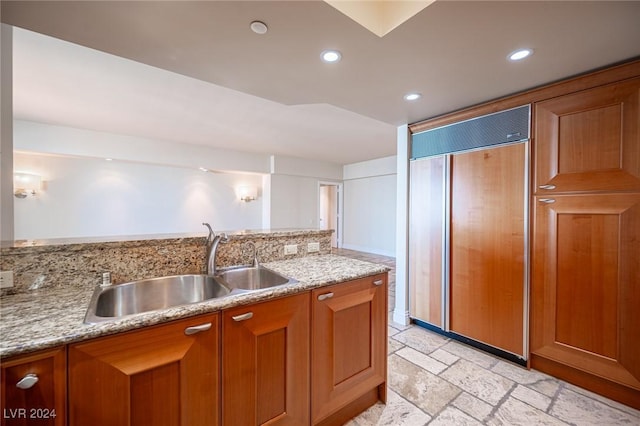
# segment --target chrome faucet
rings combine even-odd
[[[253,251],[253,267],[259,267],[258,252],[257,248],[254,242],[252,241],[247,241],[246,244],[252,247]]]
[[[221,233],[216,235],[209,224],[210,223],[203,223],[203,225],[207,227],[209,231],[207,238],[205,243],[207,251],[206,255],[205,274],[210,275],[216,275],[216,256],[217,250],[219,243],[226,243],[229,241],[228,237],[226,233]]]

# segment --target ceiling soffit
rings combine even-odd
[[[373,0],[365,1],[323,0],[327,3],[379,37],[383,37],[394,29],[402,24],[435,1],[436,0],[406,1],[381,1]]]

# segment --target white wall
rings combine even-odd
[[[162,233],[205,232],[201,222],[210,222],[215,230],[229,230],[262,228],[262,210],[261,199],[247,203],[239,200],[236,192],[237,186],[249,184],[260,188],[263,176],[252,174],[202,172],[194,169],[86,158],[17,153],[14,156],[14,170],[39,173],[45,182],[44,189],[36,196],[15,200],[15,239],[38,239],[70,237],[154,234]]]
[[[0,91],[0,240],[14,240],[13,225],[14,220],[13,201],[13,178],[12,174],[13,166],[13,131],[12,90],[12,41],[13,27],[1,23],[0,40],[1,47],[0,52],[0,74],[1,78]]]
[[[410,138],[410,133],[407,125],[397,127],[397,186],[396,209],[396,275],[395,304],[393,314],[393,321],[400,324],[409,324],[408,294],[408,238],[409,176]]]
[[[373,160],[344,166],[344,220],[343,247],[350,249],[391,256],[395,256],[396,222],[396,156]]]
[[[263,220],[264,225],[274,229],[283,228],[319,228],[319,190],[320,182],[340,182],[342,178],[343,167],[337,164],[291,157],[273,155],[271,161],[269,183],[264,186],[270,190],[270,200],[269,221]]]
[[[274,229],[283,228],[318,228],[319,197],[318,192],[318,179],[316,178],[274,174],[270,176],[271,198],[271,206],[270,227]]]

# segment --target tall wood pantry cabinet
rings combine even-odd
[[[531,340],[532,366],[609,395],[640,409],[640,77],[629,80],[558,97],[535,105],[535,180],[531,314]]]

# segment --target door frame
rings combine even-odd
[[[343,182],[329,181],[318,181],[317,191],[318,209],[318,228],[320,228],[320,215],[321,217],[320,207],[321,187],[326,186],[332,186],[336,187],[337,191],[337,199],[336,228],[335,232],[336,234],[336,247],[338,248],[342,247],[343,227],[343,207],[344,203],[343,186]]]

